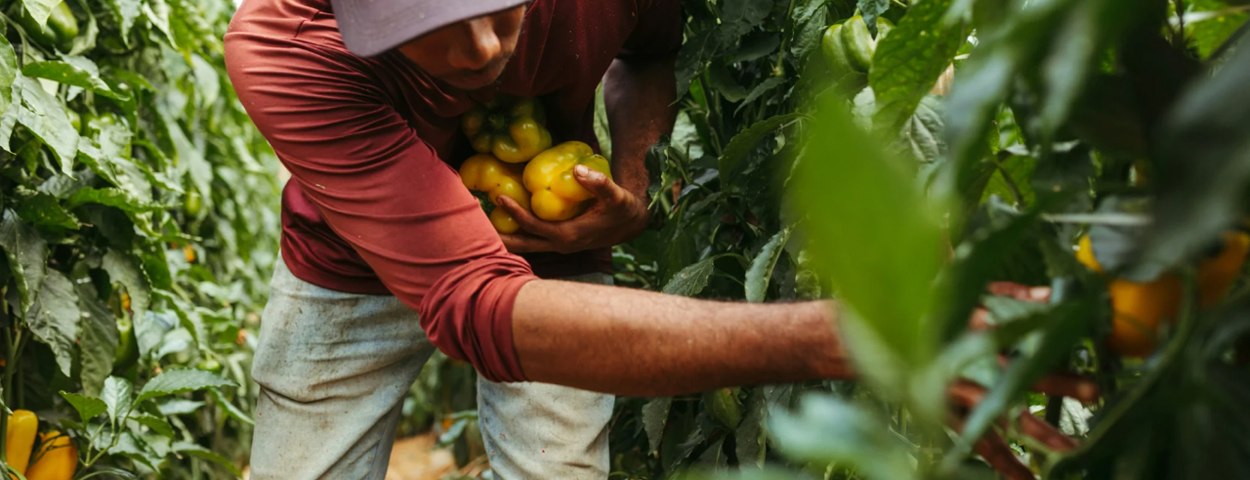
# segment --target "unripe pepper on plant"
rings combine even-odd
[[[39,451],[35,456],[36,462],[30,466],[25,475],[28,480],[72,480],[78,464],[77,448],[69,437],[57,431],[51,431],[40,435],[41,443]]]
[[[878,17],[876,21],[878,33],[874,39],[862,17],[858,15],[848,19],[845,23],[831,26],[826,31],[822,39],[822,50],[826,58],[839,75],[851,72],[866,73],[870,70],[877,43],[886,36],[894,26],[888,19]]]
[[[510,163],[520,163],[529,160],[552,145],[551,135],[544,125],[545,117],[541,103],[531,98],[516,99],[502,98],[474,108],[462,116],[461,122],[462,129],[469,138],[474,149],[480,153],[490,153],[500,160]]]
[[[39,25],[23,5],[18,22],[29,37],[40,46],[50,49],[56,48],[62,51],[69,51],[72,46],[73,40],[79,33],[79,26],[76,18],[64,0],[53,7],[44,27]]]
[[[578,182],[574,176],[574,166],[584,165],[611,178],[610,167],[606,158],[595,153],[591,147],[583,142],[569,141],[543,151],[526,165],[523,176],[524,185],[532,194],[532,210],[538,218],[549,221],[560,221],[569,219],[578,215],[584,211],[593,194]]]
[[[722,388],[705,393],[704,401],[711,417],[728,428],[732,429],[736,428],[741,421],[743,416],[741,408],[737,396],[739,389],[735,388]]]
[[[24,475],[30,460],[38,426],[38,418],[32,411],[19,409],[14,411],[8,419],[5,448],[8,465],[19,473]]]
[[[1106,339],[1108,349],[1118,354],[1133,357],[1144,357],[1154,352],[1157,330],[1163,321],[1174,319],[1179,312],[1183,297],[1183,285],[1174,273],[1164,273],[1149,282],[1135,282],[1120,278],[1112,279],[1108,286],[1114,312],[1112,333]],[[1199,293],[1199,306],[1205,308],[1213,305],[1220,300],[1239,275],[1250,247],[1250,236],[1243,232],[1229,232],[1224,235],[1218,252],[1199,261],[1197,280]],[[1093,253],[1091,238],[1087,235],[1080,238],[1077,253],[1078,260],[1094,272],[1105,273]]]
[[[484,153],[470,157],[462,164],[459,170],[463,184],[470,190],[485,192],[496,207],[489,215],[491,223],[499,233],[509,234],[517,231],[521,228],[514,218],[501,208],[498,208],[500,196],[508,196],[527,209],[531,207],[531,197],[522,184],[522,165],[504,163],[490,154]]]

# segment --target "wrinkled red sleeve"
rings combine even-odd
[[[507,252],[476,200],[463,187],[459,177],[386,101],[385,94],[370,81],[364,61],[349,54],[293,39],[231,31],[225,38],[227,70],[241,103],[309,199],[318,207],[330,227],[359,253],[396,298],[420,312],[420,321],[432,342],[447,355],[472,363],[483,376],[494,381],[524,381],[525,377],[513,348],[511,322],[514,300],[522,285],[535,278],[527,262]]]

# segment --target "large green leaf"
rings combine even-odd
[[[3,247],[11,273],[18,290],[20,311],[25,312],[42,284],[47,268],[48,249],[45,241],[36,230],[25,222],[12,210],[5,210],[0,221],[0,247]]]
[[[770,117],[754,124],[734,136],[725,148],[719,160],[721,179],[733,179],[741,167],[743,161],[767,135],[773,134],[778,128],[800,117],[800,112]]]
[[[643,407],[641,413],[643,429],[647,437],[650,450],[648,451],[654,452],[659,449],[663,435],[667,425],[672,401],[672,397],[663,397],[650,400]]]
[[[869,83],[875,93],[877,110],[872,121],[877,128],[890,133],[897,132],[911,116],[924,97],[928,94],[939,77],[947,68],[955,54],[966,41],[968,30],[962,23],[949,25],[942,20],[952,0],[929,0],[913,4],[896,28],[880,42],[874,55],[872,68],[869,74]]]
[[[113,15],[119,27],[121,37],[128,45],[129,39],[129,33],[136,20],[142,12],[141,8],[142,4],[142,0],[108,0],[106,3]]]
[[[79,137],[67,115],[65,105],[55,97],[46,92],[37,80],[22,76],[20,80],[21,90],[21,102],[17,109],[16,121],[27,128],[49,146],[58,159],[62,174],[73,175],[73,161],[77,152]]]
[[[667,294],[690,296],[698,295],[707,285],[710,277],[714,271],[714,264],[716,257],[697,262],[684,268],[678,272],[664,286],[662,291]]]
[[[105,402],[100,399],[75,393],[60,391],[60,395],[66,399],[75,409],[78,412],[84,426],[90,420],[101,414],[105,413],[107,409]]]
[[[64,230],[77,230],[79,226],[76,217],[60,204],[57,198],[45,193],[35,193],[21,196],[21,200],[17,206],[17,212],[22,219],[42,229],[62,234]]]
[[[124,420],[130,413],[134,404],[138,402],[133,402],[133,386],[128,380],[118,377],[108,377],[105,381],[103,389],[101,393],[101,397],[107,406],[107,411],[111,421],[115,424]]]
[[[119,342],[119,336],[115,317],[111,309],[104,301],[100,300],[94,286],[88,279],[76,284],[79,303],[83,318],[80,327],[80,359],[81,367],[80,376],[83,392],[90,396],[99,396],[105,380],[112,371]]]
[[[827,395],[810,394],[801,399],[798,413],[775,412],[769,425],[779,449],[789,457],[797,460],[825,465],[834,464],[849,464],[869,478],[899,480],[918,478],[905,443],[890,433],[888,427],[864,409]]]
[[[876,22],[877,18],[887,11],[890,6],[890,0],[858,0],[857,6],[860,13],[873,36],[878,35]]]
[[[16,54],[12,46],[7,39],[0,35],[0,112],[8,112],[10,107],[14,102],[12,95],[12,87],[18,77],[17,59]],[[5,150],[8,150],[8,136],[0,137]]]
[[[137,262],[129,256],[114,250],[109,250],[102,259],[102,268],[107,271],[112,282],[118,282],[125,286],[131,300],[131,308],[134,314],[133,318],[140,319],[145,317],[151,302],[150,287]]]
[[[26,320],[32,333],[40,340],[51,348],[61,372],[66,376],[70,375],[77,341],[81,314],[73,285],[67,277],[60,271],[49,269],[26,314]]]
[[[134,403],[138,404],[150,399],[181,393],[221,387],[236,386],[234,382],[220,377],[208,371],[191,369],[166,370],[148,382],[139,393]]]
[[[107,97],[118,98],[119,94],[111,90],[110,86],[100,77],[98,68],[94,62],[87,58],[80,56],[63,56],[62,60],[37,62],[25,65],[21,71],[24,76],[51,80],[62,84],[75,86],[90,90]]]
[[[760,302],[764,301],[774,269],[790,238],[791,228],[785,228],[774,235],[764,246],[753,260],[745,276],[745,294],[747,302]]]
[[[884,350],[878,353],[895,358],[899,364],[913,368],[923,365],[935,352],[937,333],[933,324],[925,319],[933,303],[931,288],[941,262],[942,244],[938,227],[906,169],[867,134],[854,125],[846,106],[835,98],[826,98],[821,104],[793,179],[798,209],[806,216],[805,231],[818,271],[833,282],[844,310],[855,314],[844,316],[843,323],[862,322],[855,330],[875,337]],[[887,383],[886,377],[900,378],[873,369],[874,363],[864,363],[866,376]],[[906,388],[896,383],[893,388]]]
[[[1237,222],[1246,211],[1243,203],[1250,180],[1250,92],[1244,87],[1250,84],[1250,48],[1235,49],[1224,66],[1215,75],[1197,82],[1179,100],[1160,133],[1157,161],[1158,198],[1152,239],[1147,256],[1169,265],[1198,252],[1212,239]]]

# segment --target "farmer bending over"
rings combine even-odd
[[[730,386],[850,376],[847,357],[834,328],[834,311],[828,302],[764,305],[714,302],[611,287],[609,247],[642,232],[647,222],[645,151],[674,124],[674,58],[682,37],[678,0],[245,0],[225,36],[227,67],[238,97],[292,176],[283,193],[281,251],[252,372],[261,389],[251,461],[253,480],[383,479],[405,394],[434,349],[471,363],[479,373],[479,415],[492,469],[502,479],[602,479],[608,476],[607,424],[614,404],[612,395],[661,396]],[[611,130],[614,181],[579,166],[575,178],[598,198],[588,212],[572,220],[548,224],[508,200],[502,205],[528,233],[499,236],[449,162],[459,162],[474,153],[460,126],[461,114],[500,95],[541,99],[552,137],[596,145],[592,125],[595,89],[602,78]]]

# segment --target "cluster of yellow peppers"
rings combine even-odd
[[[520,224],[498,205],[500,196],[509,197],[541,219],[548,221],[563,221],[577,216],[585,210],[594,195],[574,178],[573,170],[576,165],[583,165],[611,177],[608,161],[583,142],[571,141],[552,146],[551,136],[544,124],[545,120],[541,103],[529,98],[517,99],[501,98],[473,109],[462,117],[462,129],[469,138],[474,149],[479,153],[466,160],[459,169],[463,184],[470,190],[485,192],[496,207],[489,217],[497,232],[508,234],[520,231]]]
[[[8,420],[6,435],[5,451],[8,468],[22,475],[28,480],[69,480],[73,477],[78,465],[78,454],[76,446],[68,436],[56,431],[49,431],[39,435],[39,448],[33,454],[38,423],[38,418],[33,412],[26,410],[15,410]],[[7,478],[16,479],[15,475],[9,474]]]
[[[1110,351],[1127,357],[1142,357],[1150,355],[1155,349],[1159,326],[1177,317],[1183,298],[1183,286],[1175,273],[1163,273],[1153,280],[1145,282],[1136,282],[1121,278],[1110,278],[1108,288],[1114,313],[1112,331],[1106,339],[1106,345]],[[1198,267],[1197,280],[1199,306],[1205,308],[1214,305],[1227,291],[1240,274],[1250,248],[1250,235],[1237,231],[1224,234],[1219,252],[1200,260]],[[1076,258],[1089,269],[1100,274],[1106,273],[1094,255],[1089,235],[1080,238]]]

